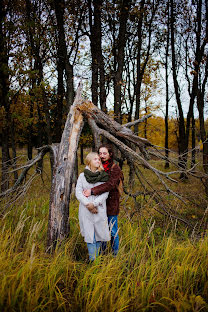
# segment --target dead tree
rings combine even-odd
[[[48,231],[48,247],[53,247],[57,244],[57,240],[61,240],[61,241],[67,237],[69,233],[69,205],[71,189],[72,185],[73,173],[76,157],[76,153],[78,145],[80,134],[82,130],[83,124],[83,116],[79,110],[77,109],[82,102],[81,93],[81,85],[78,89],[76,97],[72,106],[69,111],[59,147],[54,156],[55,161],[54,164],[53,176],[51,189],[50,200],[49,214]]]
[[[190,222],[184,219],[180,215],[176,215],[170,204],[164,198],[163,194],[169,194],[173,198],[177,198],[184,202],[187,200],[183,198],[170,187],[170,182],[177,183],[177,177],[184,171],[178,165],[177,160],[169,158],[169,162],[177,168],[173,171],[162,171],[154,167],[149,161],[149,157],[153,155],[158,158],[166,160],[165,155],[159,151],[156,147],[147,140],[136,135],[129,128],[151,116],[147,116],[133,122],[122,125],[111,118],[92,103],[81,96],[82,90],[79,85],[74,102],[69,111],[60,144],[53,145],[40,148],[37,156],[19,169],[23,169],[18,179],[11,188],[0,195],[0,198],[15,193],[18,198],[22,193],[21,185],[28,171],[33,165],[43,158],[46,153],[50,152],[53,163],[52,180],[50,198],[47,245],[49,250],[53,250],[58,242],[63,241],[69,234],[69,206],[72,187],[74,168],[79,139],[84,123],[84,117],[88,122],[93,132],[96,148],[101,142],[101,137],[105,137],[120,150],[121,153],[128,162],[135,169],[135,173],[141,185],[135,194],[132,194],[126,190],[127,194],[135,199],[142,194],[147,197],[151,198],[156,204],[156,210],[158,210],[163,214],[181,221],[187,225],[192,226]],[[142,172],[141,167],[151,170],[160,182],[160,186],[156,188],[153,182],[149,181]],[[186,174],[192,176],[202,179],[205,175],[201,172],[196,171],[197,163],[194,170],[186,170]]]

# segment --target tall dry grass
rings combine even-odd
[[[133,218],[129,218],[128,210],[133,209],[131,200],[124,203],[130,207],[122,207],[119,219],[120,250],[118,256],[114,257],[109,250],[107,255],[98,257],[92,265],[87,263],[87,249],[79,232],[78,217],[78,202],[72,197],[70,208],[70,237],[50,255],[45,252],[47,231],[49,197],[47,188],[43,187],[41,180],[38,180],[26,196],[23,204],[15,206],[5,217],[0,220],[0,311],[96,311],[177,311],[181,312],[198,311],[208,311],[208,239],[207,234],[198,239],[192,240],[185,229],[177,231],[178,224],[166,224],[162,229],[161,219],[151,211],[151,217],[146,214],[140,215],[135,214]]]

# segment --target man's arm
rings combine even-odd
[[[109,176],[109,180],[106,182],[102,184],[91,189],[86,190],[82,193],[87,197],[91,195],[99,195],[105,192],[108,192],[115,188],[119,183],[119,182],[121,175],[121,170],[119,166],[117,165],[115,165],[111,170]]]

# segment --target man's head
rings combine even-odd
[[[100,157],[102,162],[109,161],[107,160],[113,159],[113,150],[111,145],[107,144],[103,144],[99,147],[98,152],[98,153]]]

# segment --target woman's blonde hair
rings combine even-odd
[[[85,160],[85,164],[91,169],[91,162],[94,157],[97,156],[99,157],[99,154],[95,152],[91,152],[86,156]],[[98,169],[99,171],[103,170],[103,168],[102,163]]]

